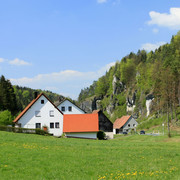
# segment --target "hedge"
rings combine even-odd
[[[5,126],[0,125],[0,130],[3,131],[11,132],[20,133],[36,134],[43,135],[50,135],[48,132],[41,129],[35,129],[21,128],[17,127]]]

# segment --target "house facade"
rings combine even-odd
[[[59,103],[59,105],[57,105],[57,108],[62,112],[64,113],[62,114],[85,114],[85,112],[69,100],[67,99],[65,99],[65,100]]]
[[[136,128],[136,127],[138,124],[136,120],[131,116],[123,116],[120,118],[116,119],[116,120],[113,125],[113,133],[116,134],[123,134],[121,133],[125,132],[129,133],[132,129]]]
[[[48,132],[54,135],[55,136],[61,136],[63,132],[63,114],[47,97],[42,93],[36,97],[23,111],[19,114],[13,122],[18,126],[23,128],[27,128],[34,129],[39,128],[43,129],[43,127],[47,127],[48,128]]]

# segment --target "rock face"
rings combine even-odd
[[[146,116],[148,117],[150,113],[152,105],[152,104],[154,97],[152,94],[150,94],[146,96],[146,108],[147,112]]]
[[[120,82],[120,81],[114,74],[112,83],[113,89],[113,95],[121,93],[124,89],[124,86],[122,82]]]
[[[127,110],[126,108],[127,112],[133,112],[135,107],[136,96],[136,92],[134,92],[132,98],[131,98],[128,96],[126,100],[127,106]]]
[[[92,113],[92,111],[96,110],[101,108],[100,103],[100,99],[101,101],[102,97],[97,97],[99,98],[95,97],[94,99],[84,101],[80,104],[80,108],[83,110],[87,113]]]

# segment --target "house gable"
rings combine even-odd
[[[53,135],[59,136],[62,134],[63,128],[63,114],[47,97],[43,94],[41,94],[27,106],[14,121],[16,124],[20,124],[22,128],[30,128],[34,129],[37,128],[42,128],[43,126],[47,126],[50,133],[55,134]]]
[[[63,101],[58,105],[57,106],[59,110],[60,110],[65,114],[85,114],[85,112],[76,105],[69,100],[67,99],[66,99]]]

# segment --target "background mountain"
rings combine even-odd
[[[116,62],[115,66],[111,67],[109,71],[92,84],[91,86],[81,90],[78,98],[78,102],[81,108],[87,112],[91,112],[95,109],[100,109],[114,122],[116,118],[120,117],[127,114],[130,114],[137,118],[140,123],[150,121],[150,119],[155,122],[161,123],[165,121],[165,114],[168,122],[173,118],[177,123],[180,118],[180,43],[180,31],[177,35],[173,36],[170,43],[160,47],[154,52],[152,51],[148,53],[143,50],[139,50],[136,54],[132,52],[121,60]]]

